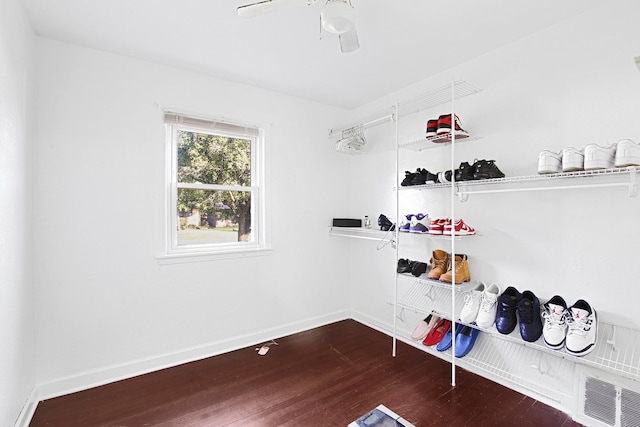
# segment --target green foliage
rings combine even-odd
[[[251,141],[246,139],[228,137],[181,130],[178,133],[177,150],[178,182],[247,186],[251,186]],[[246,222],[245,215],[250,215],[251,192],[247,191],[218,191],[183,189],[178,192],[178,210],[189,212],[194,208],[199,209],[201,214],[205,214],[211,218],[224,219],[230,219],[236,222]],[[242,230],[245,234],[251,230]]]

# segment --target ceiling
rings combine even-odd
[[[361,48],[352,53],[341,54],[336,36],[324,32],[320,40],[319,14],[326,0],[319,0],[309,7],[306,0],[299,0],[301,4],[278,12],[249,19],[237,17],[236,7],[252,2],[245,0],[23,0],[34,31],[41,36],[115,53],[179,67],[348,109],[353,108],[417,82],[444,70],[546,28],[606,2],[602,0],[462,0],[440,1],[412,0],[351,0],[357,15],[357,27]]]

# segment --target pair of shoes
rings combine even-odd
[[[460,118],[456,115],[446,114],[444,115],[440,115],[438,119],[428,119],[426,126],[426,138],[433,138],[432,142],[446,142],[451,140],[452,121],[455,123],[455,137],[458,139],[466,138],[470,136],[460,125]]]
[[[423,274],[429,269],[429,265],[426,263],[418,261],[413,261],[408,259],[404,259],[400,258],[397,264],[397,273],[410,273],[417,277]]]
[[[429,229],[430,220],[427,214],[418,213],[420,214],[409,214],[405,215],[400,226],[399,231],[403,232],[422,233],[428,233]]]
[[[497,331],[503,334],[510,334],[515,328],[517,323],[519,323],[520,334],[523,340],[530,342],[534,342],[538,340],[542,334],[542,323],[540,315],[540,304],[538,299],[533,292],[528,290],[521,293],[514,288],[510,286],[498,297],[495,322]]]
[[[544,150],[540,152],[538,160],[538,174],[549,174],[563,172],[579,171],[584,170],[585,149],[581,149],[579,150],[573,147],[569,147],[563,149],[557,153],[548,150]]]
[[[401,183],[401,186],[412,186],[417,185],[432,184],[437,182],[437,174],[433,174],[427,170],[422,168],[418,168],[415,173],[405,171],[405,177]]]
[[[459,284],[470,281],[470,273],[466,254],[456,254],[454,258],[453,262],[450,261],[448,270],[438,278],[441,282],[452,283],[453,279],[453,272],[455,269],[455,284]]]
[[[455,328],[456,345],[455,352],[455,356],[460,358],[468,354],[473,347],[479,334],[479,330],[466,325],[459,324],[456,328],[455,323],[447,332],[437,346],[437,351],[445,351],[449,349],[452,344],[453,331]]]
[[[564,299],[560,296],[556,295],[543,305],[543,309],[542,316],[545,320],[543,332],[544,341],[548,348],[557,349],[565,347],[567,353],[578,356],[582,356],[591,352],[594,348],[597,336],[597,318],[595,310],[584,300],[580,299],[572,306],[569,309]]]
[[[497,284],[493,284],[487,287],[482,283],[480,283],[465,295],[465,304],[462,309],[460,315],[460,321],[469,324],[474,322],[479,326],[483,328],[489,328],[494,324],[496,317],[496,313],[497,299],[501,292],[500,288]]]
[[[394,231],[395,229],[395,224],[390,221],[384,214],[380,214],[378,218],[378,225],[382,231]]]
[[[426,346],[432,346],[438,344],[443,338],[450,329],[451,327],[451,321],[441,318],[437,322],[424,338],[423,343]]]
[[[434,327],[440,320],[440,317],[436,316],[430,313],[425,319],[420,321],[416,326],[411,336],[413,340],[419,341],[423,340]]]
[[[474,159],[474,163],[470,164],[467,162],[462,162],[459,166],[459,168],[455,170],[455,181],[465,181],[487,179],[505,178],[505,174],[501,171],[495,163],[495,160],[482,160]]]
[[[475,235],[475,229],[469,226],[461,219],[452,224],[452,220],[448,218],[444,219],[443,218],[431,220],[428,229],[429,234],[436,235],[445,235],[466,236]]]
[[[572,147],[566,148],[557,153],[546,150],[542,151],[539,155],[538,164],[538,174],[544,174],[577,171],[583,170],[606,169],[617,167],[636,166],[640,165],[640,145],[629,139],[623,139],[615,143],[603,146],[593,143],[588,145],[583,149],[578,150]]]
[[[470,280],[470,273],[466,254],[456,254],[452,263],[450,254],[442,250],[433,250],[431,261],[431,268],[428,274],[428,278],[434,280],[438,280],[449,283],[452,283],[453,277],[453,270],[455,269],[456,280],[455,281],[457,285]]]

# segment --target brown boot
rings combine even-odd
[[[433,280],[437,280],[447,271],[450,261],[450,257],[448,253],[442,250],[434,250],[432,257],[430,261],[431,269],[428,274],[428,278]]]
[[[463,254],[459,255],[456,255],[454,263],[450,263],[448,271],[441,275],[439,280],[452,284],[453,268],[455,268],[455,283],[459,284],[470,281],[470,273],[467,258],[467,256]]]

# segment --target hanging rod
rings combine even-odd
[[[333,137],[337,135],[341,135],[344,131],[356,128],[361,128],[363,129],[372,127],[386,122],[394,119],[394,114],[389,114],[384,116],[373,119],[364,123],[360,124],[350,127],[342,129],[329,129],[329,138]]]

